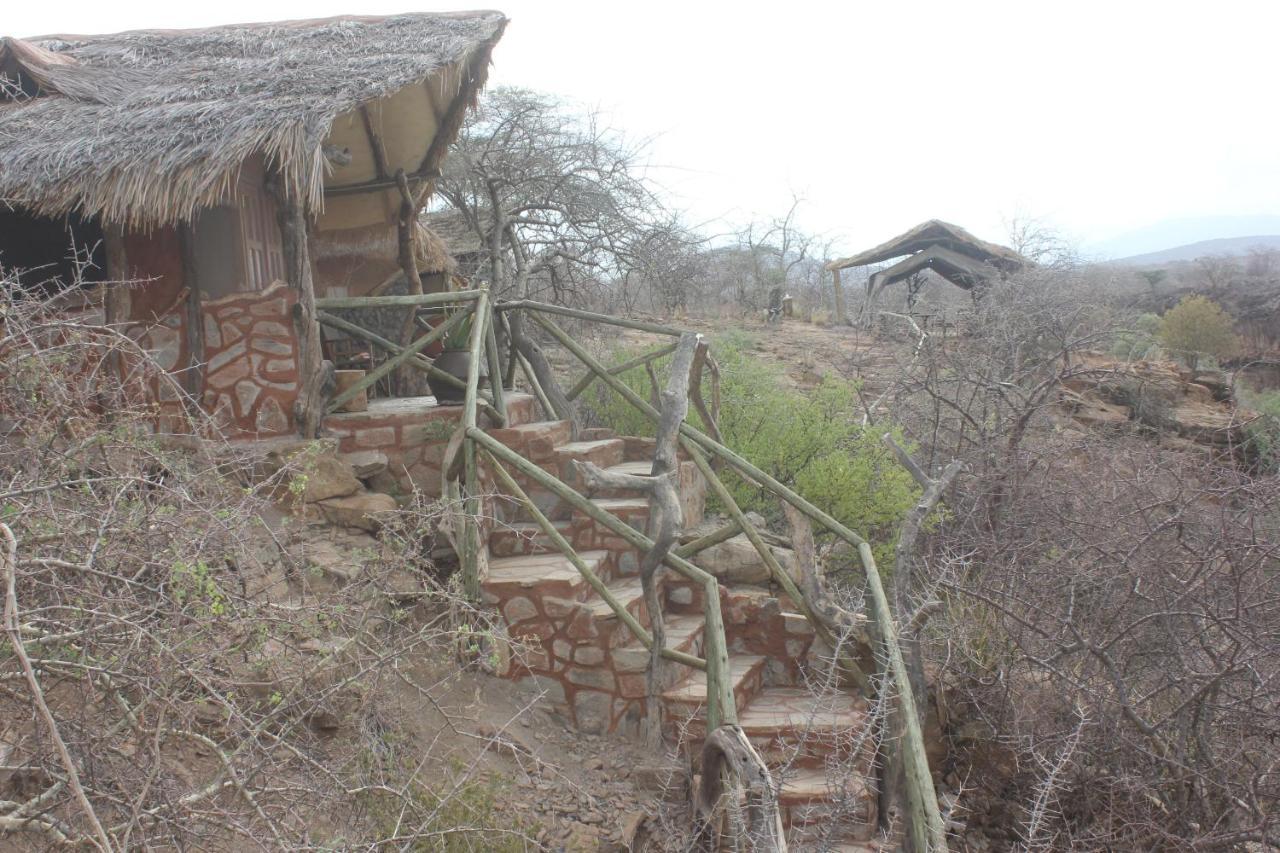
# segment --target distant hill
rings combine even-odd
[[[1148,253],[1117,259],[1114,263],[1136,266],[1148,266],[1194,260],[1198,258],[1213,255],[1243,256],[1256,246],[1280,250],[1280,235],[1265,235],[1234,237],[1205,240]]]
[[[1177,247],[1220,238],[1245,238],[1254,235],[1280,235],[1280,215],[1258,214],[1254,215],[1226,215],[1193,217],[1165,220],[1149,224],[1139,229],[1086,244],[1081,247],[1086,256],[1099,260],[1126,258],[1164,251],[1170,247]]]

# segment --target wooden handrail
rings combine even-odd
[[[542,530],[609,606],[616,616],[647,649],[651,649],[653,640],[651,633],[644,628],[616,597],[593,570],[588,567],[577,552],[532,500],[512,476],[490,452],[485,449],[484,453],[492,468],[504,485],[528,510]],[[663,648],[662,653],[664,657],[703,671],[707,668],[706,660],[677,650]]]
[[[325,297],[316,299],[316,309],[348,309],[390,307],[420,307],[444,305],[460,302],[477,300],[482,294],[488,295],[486,289],[436,293],[371,296]]]
[[[901,707],[908,810],[908,832],[917,851],[947,851],[945,828],[929,768],[913,694],[889,603],[869,544],[865,539],[813,504],[727,447],[684,422],[680,428],[681,435],[732,466],[745,479],[781,498],[805,515],[830,530],[837,536],[857,548],[871,601],[871,610],[887,660],[887,669]],[[622,397],[657,423],[660,417],[656,409],[627,386],[548,318],[532,313],[533,319]],[[591,314],[564,309],[547,312],[578,316]],[[703,460],[703,473],[719,481]],[[670,565],[683,559],[672,553],[667,560]],[[809,617],[816,630],[819,622]],[[712,675],[708,672],[709,690]],[[686,443],[686,451],[694,448]]]

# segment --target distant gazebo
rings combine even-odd
[[[839,271],[844,269],[881,263],[898,258],[903,259],[888,267],[877,271],[868,279],[862,316],[865,322],[870,322],[878,295],[886,286],[909,279],[928,269],[963,289],[972,291],[994,279],[1005,277],[1030,265],[1031,261],[1010,248],[981,240],[961,227],[939,220],[929,220],[886,242],[856,255],[830,262],[824,267],[832,272],[838,299],[843,302]]]

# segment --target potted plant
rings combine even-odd
[[[447,403],[456,404],[463,401],[465,394],[464,388],[469,372],[471,361],[469,346],[474,315],[469,313],[446,334],[442,342],[442,352],[434,361],[434,367],[443,372],[458,379],[462,385],[455,385],[428,374],[428,383],[438,403]],[[485,376],[485,365],[482,358],[480,366],[481,376]]]

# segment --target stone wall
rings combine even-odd
[[[292,319],[292,310],[298,294],[281,281],[259,292],[237,293],[201,305],[206,363],[203,406],[229,435],[254,435],[261,437],[291,434],[295,430],[293,412],[300,386],[298,345]]]

